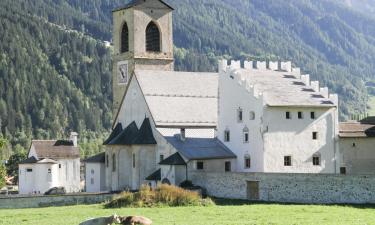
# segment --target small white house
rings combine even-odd
[[[42,194],[51,188],[56,187],[64,187],[67,193],[80,192],[80,152],[77,143],[77,133],[72,133],[69,141],[61,140],[33,140],[29,151],[27,159],[19,163],[19,194]]]
[[[106,191],[105,178],[105,152],[98,154],[89,158],[85,160],[85,180],[86,192],[101,192]]]

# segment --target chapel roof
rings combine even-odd
[[[80,156],[80,152],[78,147],[73,145],[70,141],[50,140],[33,140],[31,145],[35,148],[35,153],[38,159],[49,158],[49,159],[70,158],[79,158]]]
[[[20,162],[19,164],[37,164],[35,163],[40,164],[57,164],[58,162],[54,160],[46,158],[44,159],[38,160],[33,156],[31,157],[26,159]]]
[[[161,179],[161,169],[156,170],[153,174],[152,172],[152,174],[145,178],[145,180],[152,181],[160,181]]]
[[[86,163],[105,163],[105,152],[101,152],[103,153],[100,153],[91,157],[90,157],[83,161]]]
[[[107,140],[107,141],[102,144],[107,145],[148,145],[157,144],[153,134],[149,118],[145,118],[140,128],[139,129],[134,121],[128,125],[125,129],[122,130],[119,124],[116,127],[112,132],[110,136]]]
[[[236,158],[236,155],[228,148],[216,138],[186,138],[185,140],[181,140],[177,135],[172,137],[164,137],[182,156],[189,160],[197,160],[220,159],[225,159]]]
[[[216,127],[217,119],[218,84],[218,74],[216,73],[177,72],[173,71],[148,71],[136,70],[135,75],[157,127]]]
[[[165,159],[160,162],[159,161],[159,165],[186,165],[186,162],[185,161],[177,151],[176,153],[172,154],[172,155]]]
[[[236,71],[240,74],[241,78],[249,82],[257,91],[263,95],[265,102],[268,106],[279,106],[308,107],[335,107],[335,104],[329,99],[325,97],[319,92],[314,91],[312,87],[308,86],[294,75],[289,72],[283,71],[264,70],[252,69],[237,69]]]

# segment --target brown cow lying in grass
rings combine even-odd
[[[149,219],[141,216],[129,216],[127,217],[120,217],[121,224],[124,225],[151,225],[152,223],[153,222]]]
[[[120,217],[116,215],[111,215],[113,216],[105,217],[95,218],[87,220],[79,224],[80,225],[112,225],[114,223],[120,224],[121,222],[121,217]]]

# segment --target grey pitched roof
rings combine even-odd
[[[238,72],[241,78],[249,82],[258,92],[262,93],[266,104],[270,106],[296,106],[303,107],[307,106],[320,107],[335,107],[335,104],[331,100],[326,98],[319,93],[314,91],[310,86],[308,86],[299,79],[288,72],[283,71],[259,70],[237,69],[236,72]]]
[[[101,152],[103,153],[100,153],[91,157],[90,157],[85,160],[83,160],[87,163],[105,163],[105,152]]]
[[[161,169],[159,169],[153,173],[149,176],[145,178],[145,180],[152,181],[160,181],[161,179]]]
[[[21,164],[32,164],[37,162],[37,159],[33,156],[31,157],[26,159],[18,163]]]
[[[236,158],[236,155],[217,139],[215,138],[188,138],[184,141],[182,141],[177,137],[164,137],[173,147],[177,149],[180,154],[189,160],[198,160],[219,159],[223,159]]]
[[[113,137],[110,141],[103,145],[146,145],[157,144],[153,134],[149,118],[145,118],[139,130],[134,120],[128,127],[127,127],[123,130],[115,137]],[[109,139],[111,138],[112,134],[111,135]],[[117,130],[120,131],[120,129]]]
[[[173,71],[149,71],[135,70],[136,78],[139,84],[157,127],[216,127],[217,119],[218,85],[218,73],[212,73],[177,72]]]
[[[80,153],[79,148],[68,143],[71,143],[66,141],[46,140],[33,140],[32,142],[32,146],[34,146],[36,155],[39,159],[44,158],[56,159],[61,158],[78,158],[80,157]],[[63,144],[66,143],[68,144]]]
[[[113,12],[129,8],[139,5],[140,5],[146,2],[147,1],[156,1],[154,0],[131,0],[131,1],[123,6],[117,8],[113,10]],[[174,10],[171,6],[164,1],[160,0],[156,0],[160,2],[172,10]]]
[[[105,141],[104,141],[103,145],[107,145],[108,144],[122,132],[123,130],[121,123],[118,123],[111,133],[107,140]]]
[[[185,161],[178,152],[177,152],[173,154],[159,163],[159,165],[186,165],[186,162]]]

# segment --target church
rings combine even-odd
[[[330,94],[327,87],[320,87],[319,82],[310,80],[309,75],[304,75],[289,62],[219,61],[218,73],[186,72],[174,72],[172,14],[173,8],[162,0],[135,0],[124,6],[113,11],[113,107],[114,121],[112,133],[105,142],[105,184],[108,191],[137,190],[144,184],[154,185],[159,182],[177,185],[189,178],[189,174],[193,171],[224,173],[246,172],[275,173],[315,173],[334,174],[339,173],[343,166],[340,162],[338,108],[338,95]]]

